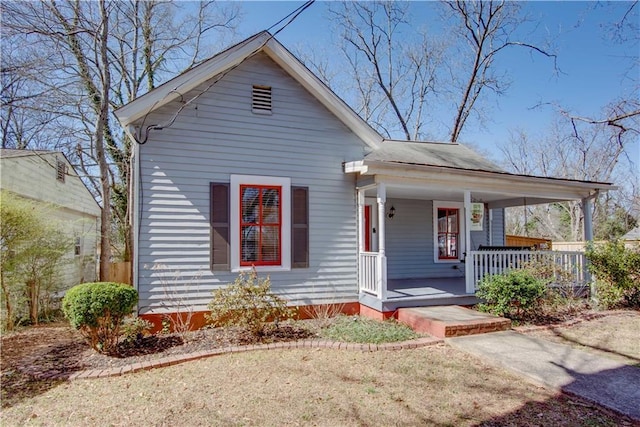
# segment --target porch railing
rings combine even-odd
[[[467,261],[472,263],[473,280],[477,289],[478,284],[484,277],[497,274],[501,274],[510,270],[523,268],[528,265],[535,265],[544,270],[552,278],[551,285],[568,284],[575,286],[585,286],[587,281],[586,262],[585,254],[581,252],[565,251],[490,250],[489,250],[487,251],[471,251]]]
[[[379,253],[375,252],[360,252],[359,273],[360,292],[365,292],[381,298],[381,293],[379,275]]]

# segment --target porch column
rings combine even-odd
[[[471,237],[470,233],[471,227],[471,194],[469,190],[464,190],[464,212],[465,234],[465,283],[466,293],[471,294],[475,294],[475,286],[473,258],[471,255]]]
[[[359,254],[365,251],[365,237],[366,229],[365,231],[364,211],[365,199],[364,190],[358,188],[357,193],[357,199],[358,231],[358,242]]]
[[[593,241],[593,236],[592,213],[592,197],[589,197],[582,199],[582,206],[584,222],[584,239],[587,243]]]
[[[377,186],[378,223],[378,270],[377,274],[378,280],[377,288],[380,290],[380,297],[383,302],[387,299],[387,266],[385,244],[386,237],[385,230],[385,220],[386,216],[385,212],[386,194],[386,187],[384,183],[379,183]]]
[[[582,199],[582,206],[584,222],[584,240],[588,243],[593,241],[592,209],[592,200],[594,196],[589,196],[589,197]],[[590,285],[590,289],[591,299],[597,303],[597,290],[595,285],[595,281],[592,280],[591,275],[587,266],[588,261],[585,261],[585,265],[583,267],[584,281]]]

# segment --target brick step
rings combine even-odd
[[[439,338],[444,338],[493,332],[507,330],[511,328],[511,320],[496,316],[486,313],[482,313],[466,308],[459,306],[433,306],[427,307],[404,308],[398,309],[397,317],[398,321],[406,324],[417,332],[429,334]]]

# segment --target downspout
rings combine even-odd
[[[130,219],[133,230],[133,236],[131,260],[132,262],[132,285],[135,290],[139,292],[139,282],[138,278],[139,264],[139,216],[140,176],[140,164],[139,145],[138,140],[134,137],[137,133],[134,125],[128,125],[127,132],[133,144],[131,155],[130,164],[132,167],[130,182],[131,182],[130,193],[129,195],[132,202],[132,207],[130,211]],[[137,306],[136,311],[139,315],[139,306]]]

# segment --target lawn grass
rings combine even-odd
[[[179,365],[116,377],[63,383],[39,395],[2,410],[2,426],[33,425],[106,425],[263,426],[340,426],[395,425],[412,426],[445,425],[458,426],[493,425],[546,426],[621,425],[621,419],[577,400],[548,391],[443,344],[412,350],[368,352],[321,349],[278,350],[228,354]]]
[[[621,310],[617,312],[610,313],[605,317],[593,319],[569,326],[560,326],[535,330],[527,333],[537,337],[567,345],[605,357],[610,358],[634,366],[640,367],[640,312],[629,310]]]
[[[420,335],[407,326],[392,319],[385,321],[379,321],[359,316],[341,316],[333,320],[330,326],[320,331],[320,335],[324,338],[332,340],[346,342],[379,344],[404,341],[418,338]]]

